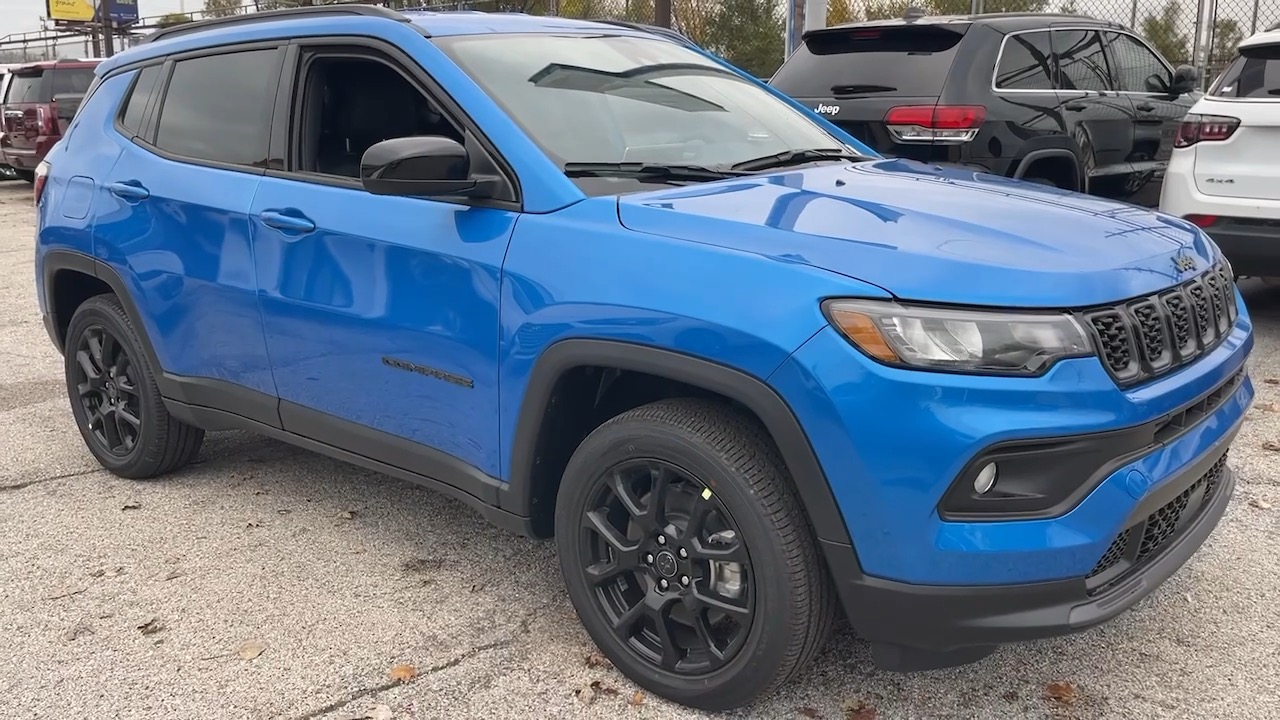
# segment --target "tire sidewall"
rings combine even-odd
[[[74,314],[68,328],[65,345],[64,374],[73,416],[86,445],[95,458],[109,471],[123,471],[138,465],[145,458],[151,439],[156,436],[154,405],[156,392],[149,365],[131,328],[114,312],[115,308],[102,300],[100,296],[86,301]],[[80,401],[74,377],[78,370],[77,352],[84,332],[99,325],[114,338],[123,348],[136,371],[135,384],[139,391],[140,420],[141,424],[138,441],[128,456],[120,457],[103,450],[89,429],[87,414]]]
[[[649,420],[607,425],[588,436],[568,464],[560,488],[556,511],[556,547],[570,596],[584,626],[598,646],[623,673],[654,693],[698,707],[732,706],[773,684],[792,644],[792,618],[804,608],[794,607],[786,574],[787,562],[782,551],[783,541],[768,524],[758,504],[743,483],[734,479],[730,467],[705,445],[681,433],[679,429]],[[604,470],[624,460],[649,457],[675,464],[706,485],[718,496],[744,539],[751,563],[751,576],[755,607],[752,625],[744,645],[729,664],[709,674],[689,677],[670,673],[637,656],[612,632],[582,571],[579,520],[596,485],[595,480]]]

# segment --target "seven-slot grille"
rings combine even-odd
[[[1229,333],[1237,317],[1234,283],[1224,264],[1218,263],[1197,277],[1156,294],[1132,299],[1116,305],[1086,310],[1080,313],[1094,340],[1104,366],[1120,385],[1127,386],[1157,377],[1196,358],[1217,346]]]

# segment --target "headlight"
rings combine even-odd
[[[987,374],[1040,375],[1059,359],[1094,355],[1093,350],[1082,329],[1071,316],[1057,312],[1021,313],[904,305],[892,302],[865,300],[828,300],[822,307],[830,322],[857,347],[872,358],[889,365],[935,370]]]

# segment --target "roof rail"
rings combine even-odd
[[[610,19],[593,19],[589,22],[603,23],[659,35],[693,47],[697,45],[690,38],[671,28],[622,20]]]
[[[410,20],[400,13],[382,6],[353,3],[340,3],[330,5],[306,6],[265,11],[202,20],[157,30],[143,38],[139,44],[144,44],[181,35],[203,31],[208,29],[273,21],[278,19],[335,16],[359,16],[378,17],[405,22]]]

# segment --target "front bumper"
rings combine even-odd
[[[1122,532],[1098,566],[1108,565],[1097,574],[1106,581],[1096,585],[1083,578],[1037,583],[995,586],[921,586],[863,576],[851,547],[824,542],[824,549],[848,613],[860,635],[871,642],[876,663],[886,669],[904,671],[932,669],[980,659],[999,644],[1069,634],[1103,623],[1135,605],[1183,566],[1209,536],[1226,510],[1236,481],[1226,462],[1227,449],[1239,429],[1239,422],[1207,454],[1133,509]]]

